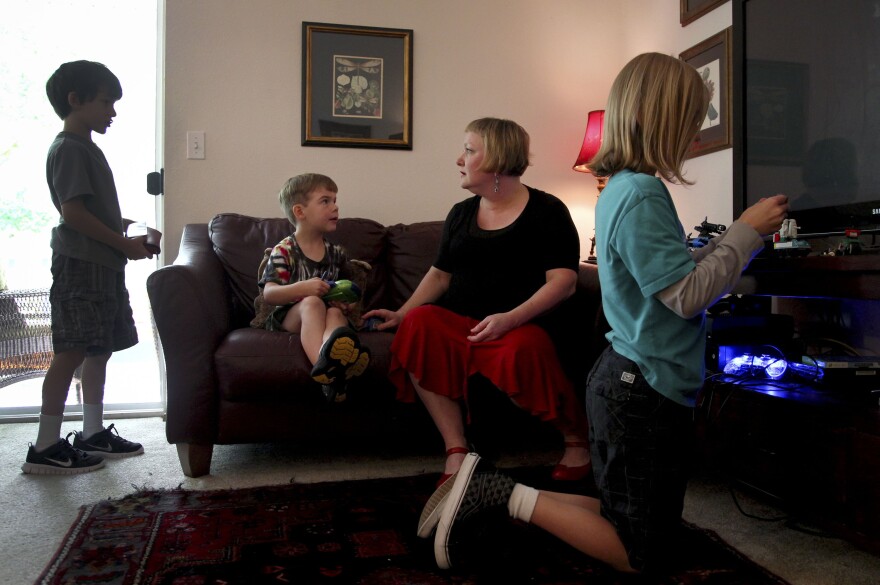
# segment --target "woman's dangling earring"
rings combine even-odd
[[[500,182],[499,175],[495,172],[494,179],[494,193],[498,193],[500,189]]]

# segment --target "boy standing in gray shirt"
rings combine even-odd
[[[105,429],[103,425],[103,400],[106,365],[112,353],[134,346],[138,340],[124,278],[126,261],[153,257],[145,245],[145,237],[128,238],[123,234],[130,221],[122,218],[112,172],[101,150],[92,140],[92,132],[104,134],[115,116],[114,103],[123,96],[118,78],[101,63],[77,61],[61,65],[47,82],[47,95],[55,111],[65,124],[50,147],[47,159],[47,179],[52,201],[61,216],[51,235],[53,283],[50,292],[51,318],[54,356],[43,383],[41,411],[37,441],[29,447],[22,472],[36,474],[79,474],[104,467],[104,458],[127,457],[143,453],[143,446],[121,438],[113,425]],[[64,408],[73,373],[82,364],[83,402],[83,430],[60,439]],[[67,440],[74,434],[73,446]]]

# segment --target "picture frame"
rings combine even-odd
[[[302,146],[319,146],[394,149],[412,150],[413,141],[412,114],[413,30],[308,22],[302,22]]]
[[[688,152],[688,158],[692,158],[732,147],[731,132],[731,94],[732,74],[731,27],[722,31],[680,54],[680,59],[694,67],[710,87],[711,97],[707,115]]]
[[[680,22],[683,27],[728,1],[729,0],[680,0]]]
[[[809,65],[802,63],[760,60],[747,60],[746,69],[749,81],[749,88],[745,98],[745,110],[761,115],[749,115],[745,123],[749,125],[748,132],[749,139],[746,148],[747,163],[759,165],[802,166],[805,157],[807,140],[806,132],[809,85]]]

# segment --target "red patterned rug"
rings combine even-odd
[[[621,576],[532,526],[513,522],[499,523],[500,529],[483,536],[481,543],[482,562],[454,571],[440,571],[434,563],[432,541],[419,539],[415,534],[418,517],[436,479],[428,476],[213,491],[143,491],[121,499],[84,506],[56,554],[37,583],[68,584],[260,585],[265,583],[393,585],[440,584],[623,584],[649,582]],[[670,576],[649,583],[732,585],[785,585],[784,581],[737,553],[712,532],[683,524],[685,560]]]

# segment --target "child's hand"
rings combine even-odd
[[[318,277],[299,282],[299,292],[304,296],[323,296],[331,289],[330,285],[324,280]]]
[[[779,194],[768,198],[764,198],[744,211],[739,219],[753,227],[761,236],[768,235],[779,230],[789,208],[787,195]]]
[[[152,258],[153,254],[145,247],[146,240],[146,236],[140,236],[132,238],[125,238],[125,242],[123,252],[129,260],[137,260],[147,258]]]

